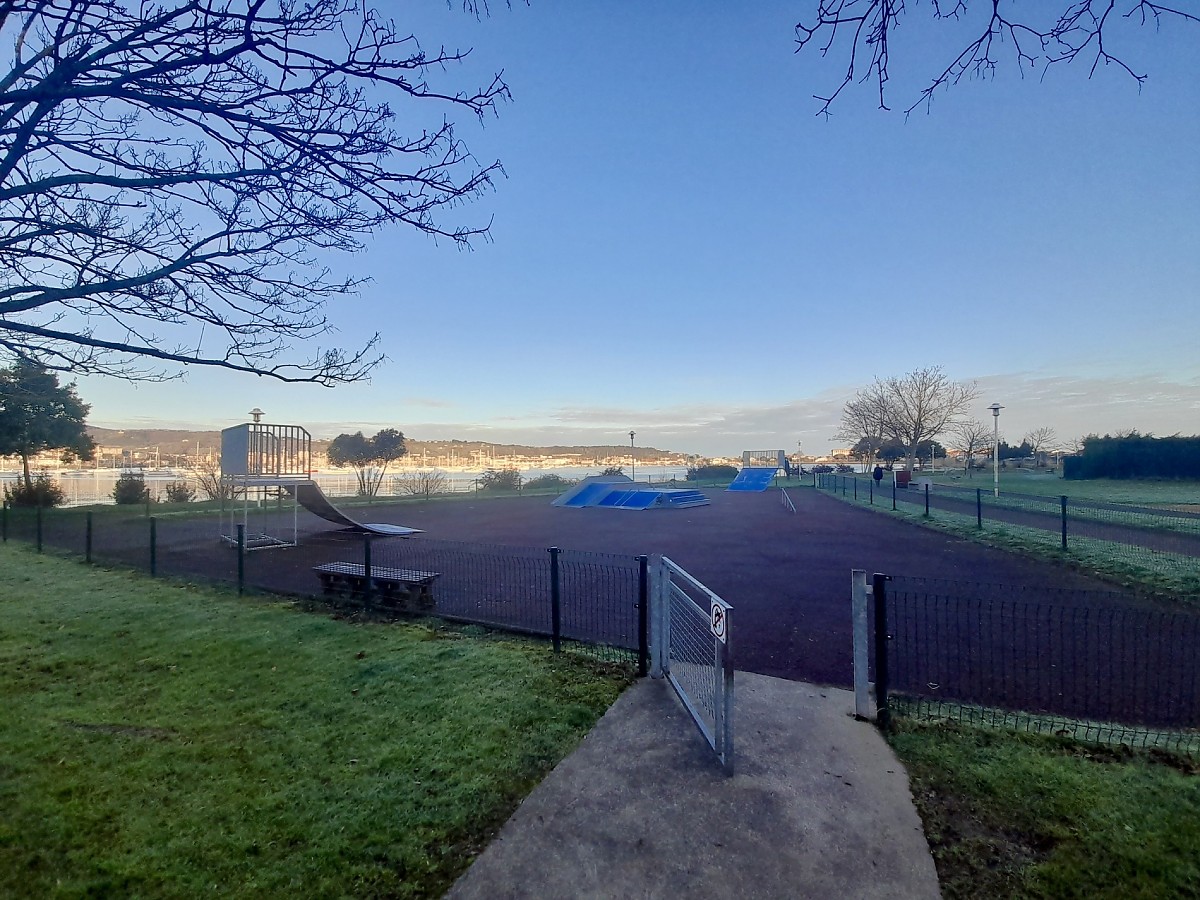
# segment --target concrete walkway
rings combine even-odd
[[[901,765],[872,725],[854,720],[851,692],[737,672],[734,722],[735,776],[724,776],[714,756],[666,681],[644,679],[625,692],[582,743],[529,796],[489,846],[447,894],[448,898],[718,898],[939,898],[936,873]]]

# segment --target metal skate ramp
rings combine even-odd
[[[285,485],[286,490],[296,499],[297,503],[318,517],[337,524],[366,533],[389,536],[406,536],[424,532],[420,529],[384,523],[361,523],[344,513],[334,505],[314,481],[303,481]]]

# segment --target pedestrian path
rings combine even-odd
[[[735,775],[727,778],[666,682],[644,678],[624,693],[581,744],[531,794],[448,894],[448,898],[690,898],[939,898],[935,868],[900,763],[872,725],[853,719],[853,695],[846,691],[740,672],[736,673]]]

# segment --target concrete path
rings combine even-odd
[[[710,749],[665,681],[644,679],[625,692],[582,743],[533,792],[449,893],[447,898],[701,898],[939,898],[936,873],[901,765],[872,725],[854,720],[851,692],[739,672],[735,674],[735,776],[725,777]]]

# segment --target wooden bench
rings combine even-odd
[[[432,584],[439,577],[440,573],[382,566],[371,566],[371,584],[373,595],[379,603],[414,610],[428,610],[433,608]],[[323,594],[328,597],[347,596],[360,601],[366,597],[368,586],[363,563],[324,563],[313,568],[322,584]]]

